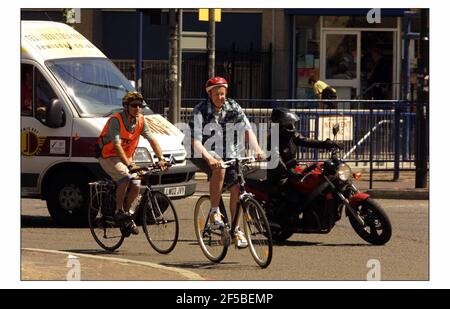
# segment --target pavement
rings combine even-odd
[[[21,281],[75,281],[79,280],[88,281],[95,281],[104,280],[106,273],[108,280],[113,281],[123,280],[123,278],[158,278],[157,280],[173,281],[192,280],[205,280],[196,273],[181,268],[169,267],[154,263],[105,256],[85,254],[61,251],[30,248],[21,248]]]
[[[205,280],[196,273],[183,269],[172,267],[168,267],[153,263],[123,259],[107,256],[84,254],[69,252],[28,248],[21,248],[21,280],[25,281],[46,280],[56,281],[75,280],[103,280],[105,273],[109,274],[109,280],[122,280],[127,277],[136,278],[136,274],[140,274],[142,278],[157,278],[161,280],[177,281],[186,280]],[[427,200],[429,196],[429,188],[415,189],[415,172],[401,172],[399,181],[392,181],[392,173],[382,172],[384,173],[374,173],[371,189],[367,172],[360,181],[356,182],[356,186],[363,191],[368,193],[374,198],[412,200]],[[196,194],[206,194],[209,189],[205,174],[197,172],[196,177],[198,184]],[[84,266],[78,273],[76,266],[78,262]]]

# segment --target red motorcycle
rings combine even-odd
[[[371,199],[369,195],[359,191],[352,180],[361,178],[361,173],[352,173],[351,168],[338,155],[338,148],[330,149],[330,159],[324,162],[313,163],[306,167],[299,165],[289,170],[286,184],[276,188],[265,178],[265,171],[260,169],[252,170],[246,173],[246,183],[245,187],[248,192],[252,193],[265,210],[270,223],[273,239],[279,241],[285,241],[295,233],[311,233],[324,234],[329,233],[345,211],[354,230],[361,238],[373,245],[383,245],[391,239],[391,224],[387,215],[378,203]],[[339,126],[335,126],[332,131],[335,137],[339,130]]]

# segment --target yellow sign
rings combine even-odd
[[[209,10],[211,9],[199,9],[199,21],[209,21]],[[214,21],[217,22],[221,22],[221,9],[213,9],[214,11]]]
[[[29,157],[37,155],[42,151],[42,148],[47,137],[43,136],[39,136],[39,132],[36,129],[28,127],[27,128],[23,128],[21,134],[21,154],[24,156]]]

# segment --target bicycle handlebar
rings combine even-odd
[[[229,160],[227,161],[221,162],[221,168],[225,168],[224,169],[233,165],[237,161],[242,164],[247,164],[252,163],[257,161],[254,156],[250,156],[248,157],[238,158]]]
[[[144,166],[139,166],[131,171],[129,171],[133,174],[138,173],[144,171],[152,172],[153,171],[161,170],[161,165],[160,167],[159,163],[151,163]],[[178,163],[173,156],[171,154],[168,160],[163,160],[166,162],[166,166],[169,167],[170,167],[176,163]]]

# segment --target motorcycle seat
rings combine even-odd
[[[265,170],[260,169],[256,170],[253,170],[247,174],[245,175],[245,179],[248,184],[253,187],[259,188],[261,190],[265,192],[270,192],[272,185],[268,183],[267,178],[267,171]]]
[[[259,169],[252,169],[254,170],[250,170],[247,174],[246,172],[245,179],[248,180],[263,181],[267,181],[267,170]]]

